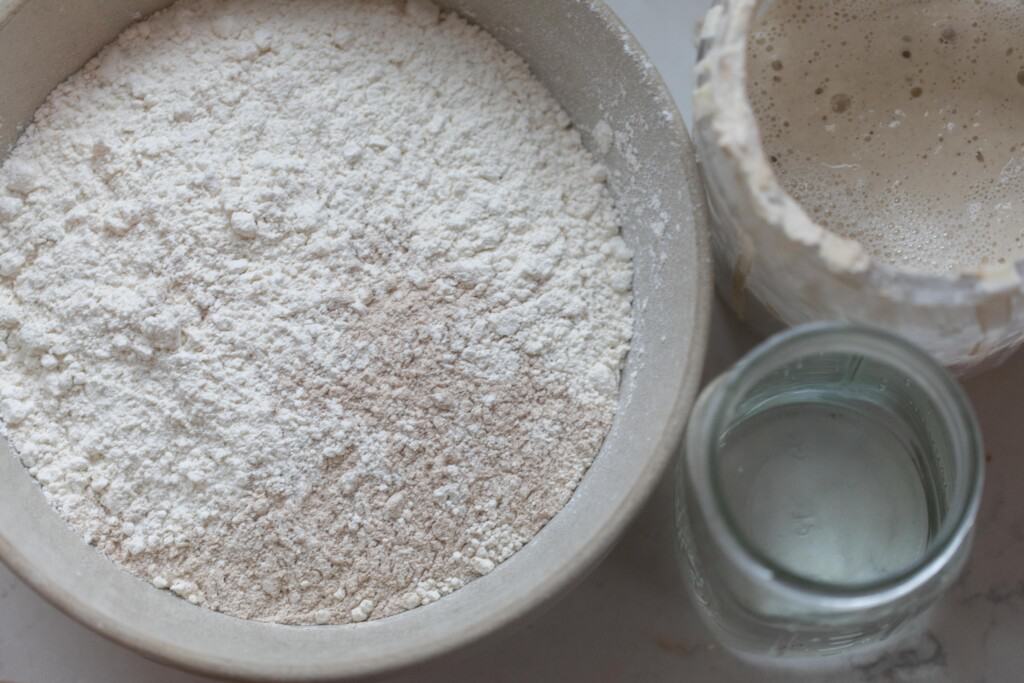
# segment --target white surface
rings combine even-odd
[[[586,581],[518,631],[489,640],[464,653],[392,679],[388,683],[436,683],[456,681],[576,681],[698,683],[820,681],[853,682],[1004,683],[1021,680],[1024,663],[1024,495],[1024,453],[1020,453],[1016,406],[1024,404],[1024,355],[1019,355],[1003,368],[969,383],[969,390],[980,413],[991,462],[973,561],[966,576],[942,604],[929,634],[891,654],[846,666],[839,672],[800,674],[758,671],[734,662],[716,647],[698,623],[686,597],[672,557],[671,497],[667,480],[616,549]],[[0,565],[0,680],[21,683],[205,683],[206,679],[172,671],[105,641],[52,609]],[[693,24],[708,0],[610,0],[648,49],[685,109],[689,109],[689,76],[693,58]],[[715,322],[708,374],[716,374],[749,345],[750,338],[722,313]]]

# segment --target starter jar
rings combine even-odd
[[[924,272],[896,266],[872,256],[861,241],[846,238],[814,219],[808,209],[783,188],[766,148],[749,92],[748,43],[759,18],[774,0],[721,0],[710,10],[701,29],[694,110],[695,132],[712,213],[719,290],[739,316],[762,332],[816,320],[835,319],[868,323],[908,337],[957,372],[966,373],[999,363],[1024,341],[1024,262],[992,263],[954,272]],[[1018,83],[1011,73],[1007,88],[1024,86],[1024,68]],[[919,96],[921,89],[908,87],[908,99]],[[939,40],[952,37],[940,31]]]

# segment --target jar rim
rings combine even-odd
[[[784,592],[831,603],[835,609],[866,609],[894,601],[916,589],[941,572],[970,533],[979,506],[984,473],[984,454],[978,421],[962,387],[931,356],[904,339],[876,328],[839,322],[826,322],[800,326],[781,333],[761,344],[707,388],[707,401],[701,408],[702,414],[711,418],[691,425],[685,457],[697,496],[710,529],[731,560],[748,573],[762,575]],[[821,352],[822,341],[837,346],[828,350],[858,353],[894,367],[923,388],[936,405],[957,444],[953,451],[961,466],[951,487],[949,512],[922,556],[906,567],[868,582],[847,584],[814,579],[784,567],[754,546],[740,529],[723,498],[717,466],[717,444],[727,416],[725,408],[730,394],[752,387],[757,380],[786,362]],[[882,351],[892,356],[879,358]]]

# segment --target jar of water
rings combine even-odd
[[[682,562],[696,604],[715,633],[731,650],[750,658],[812,658],[869,648],[913,627],[956,578],[967,556],[982,488],[983,452],[977,423],[962,389],[937,362],[904,340],[876,330],[836,323],[798,327],[768,341],[704,390],[691,417],[677,473],[676,515]]]

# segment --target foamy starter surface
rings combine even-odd
[[[1024,253],[1024,223],[1021,219],[1024,176],[1024,7],[1020,2],[947,0],[895,3],[876,0],[779,0],[762,10],[748,45],[749,94],[761,128],[765,148],[784,188],[823,226],[859,241],[877,258],[910,269],[932,272],[969,271],[1019,259]]]

